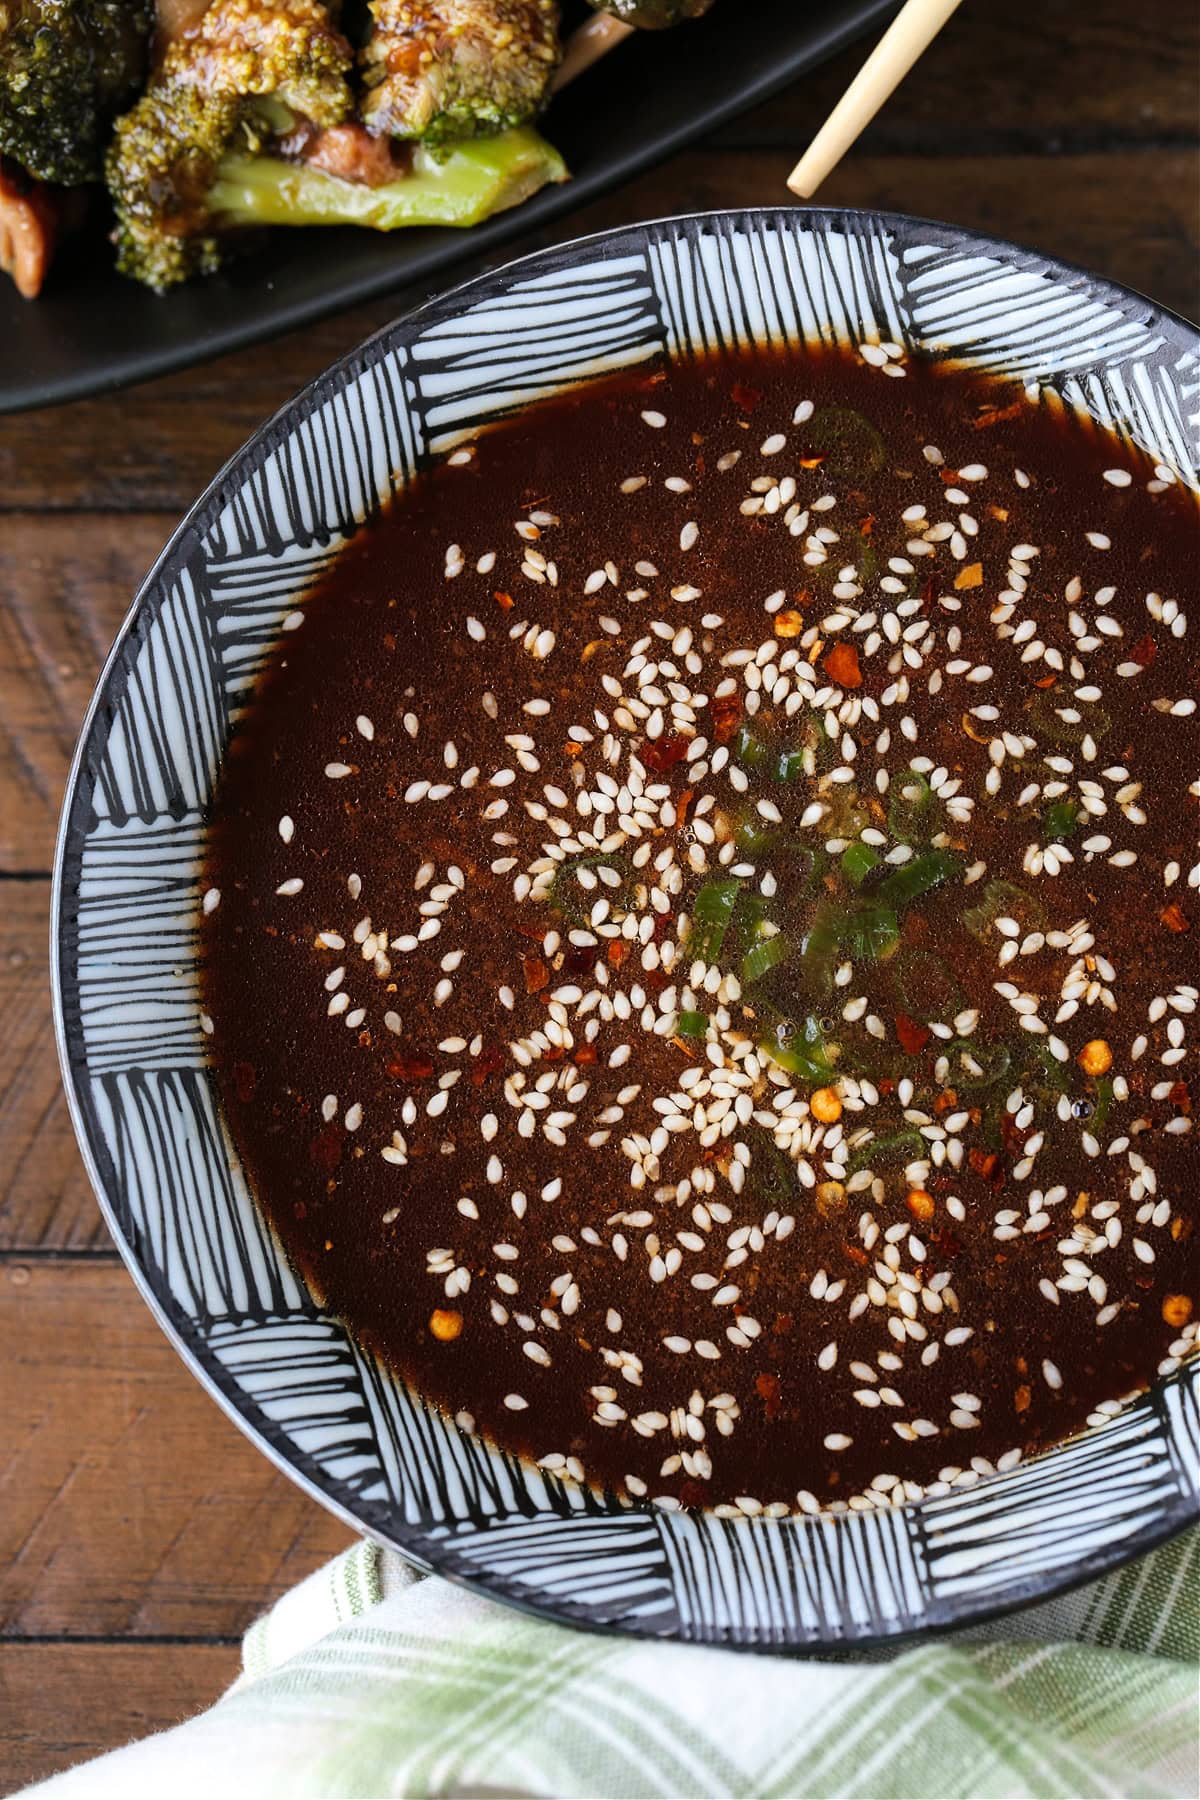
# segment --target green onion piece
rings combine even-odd
[[[737,903],[742,884],[739,879],[727,878],[706,882],[697,893],[692,910],[692,933],[687,946],[690,961],[699,960],[710,964],[716,961]]]
[[[737,818],[734,830],[734,841],[738,849],[752,857],[760,855],[769,850],[779,841],[780,828],[767,822],[753,809],[748,809]]]
[[[774,771],[774,779],[779,782],[790,782],[800,779],[804,774],[804,752],[800,749],[786,749],[779,754]]]
[[[784,1211],[797,1199],[798,1181],[796,1169],[790,1158],[779,1149],[770,1133],[759,1126],[738,1133],[750,1148],[751,1158],[747,1174],[747,1185],[751,1193],[766,1210]]]
[[[1073,835],[1081,824],[1083,815],[1074,801],[1057,801],[1048,808],[1043,821],[1043,836],[1047,842],[1064,841]]]
[[[1113,1083],[1111,1077],[1103,1076],[1096,1080],[1096,1103],[1094,1111],[1087,1123],[1089,1131],[1098,1138],[1104,1127],[1114,1098]]]
[[[753,731],[749,725],[742,723],[737,728],[731,748],[736,759],[744,766],[750,768],[764,768],[770,760],[771,753],[768,747]]]
[[[997,918],[1007,916],[1016,922],[1023,935],[1044,928],[1045,914],[1039,901],[1023,889],[1007,881],[995,880],[987,883],[979,904],[963,912],[962,921],[965,928],[980,939],[986,938]]]
[[[839,904],[821,908],[804,944],[802,963],[812,991],[824,992],[832,985],[834,964],[841,955],[859,963],[883,960],[894,951],[899,941],[899,929],[895,909],[868,899]]]
[[[779,966],[791,955],[794,945],[784,932],[780,932],[775,935],[758,940],[743,958],[741,966],[741,980],[744,985],[752,985],[770,970]]]
[[[878,429],[857,410],[840,407],[825,407],[817,410],[803,429],[801,441],[802,458],[814,455],[822,456],[822,472],[840,479],[860,479],[880,471],[888,460],[887,444]]]
[[[678,1014],[676,1026],[677,1034],[687,1038],[703,1039],[706,1035],[709,1022],[707,1015],[698,1011],[685,1009]]]
[[[1072,1091],[1072,1073],[1069,1065],[1060,1061],[1040,1039],[1036,1037],[1022,1046],[1026,1059],[1021,1075],[1022,1083],[1044,1094],[1063,1095]]]
[[[760,1048],[767,1057],[796,1078],[816,1086],[823,1086],[836,1077],[837,1071],[830,1059],[819,1022],[814,1016],[809,1015],[798,1021],[784,1020],[773,1026],[760,1043]]]
[[[848,1164],[851,1174],[867,1167],[874,1168],[904,1166],[911,1162],[928,1160],[930,1152],[929,1144],[914,1127],[870,1140],[853,1151]]]
[[[622,888],[626,880],[626,871],[619,858],[609,855],[585,855],[567,860],[559,865],[547,893],[547,903],[571,923],[582,923],[589,914],[595,898],[594,894],[582,888],[574,878],[579,869],[597,869],[603,867],[617,871],[622,879]],[[603,891],[610,900],[622,891],[621,887],[613,888],[605,884]]]
[[[877,891],[880,899],[898,910],[905,907],[948,880],[957,879],[963,872],[962,860],[951,852],[936,850],[917,856],[899,867],[881,883]]]
[[[962,1010],[963,996],[951,970],[940,955],[926,949],[908,949],[901,951],[896,960],[895,977],[897,995],[902,1009],[911,1018],[923,1023],[952,1019]]]
[[[895,780],[890,791],[888,822],[890,833],[899,843],[914,844],[928,841],[939,827],[941,812],[928,781],[923,774],[910,768]]]
[[[1099,703],[1082,701],[1057,689],[1038,689],[1026,706],[1034,737],[1058,744],[1076,746],[1089,736],[1097,743],[1110,732],[1112,722],[1109,713]],[[1063,712],[1071,714],[1072,718],[1063,718]]]
[[[880,961],[893,953],[899,941],[898,922],[894,908],[878,901],[864,900],[848,905],[837,921],[837,939],[839,947],[855,961]]]
[[[842,871],[848,881],[855,887],[861,886],[863,882],[880,861],[879,853],[871,846],[861,842],[856,842],[849,845],[842,855],[841,862]]]
[[[981,1093],[1006,1080],[1011,1068],[1010,1052],[1003,1043],[982,1043],[973,1038],[952,1040],[938,1050],[948,1059],[949,1067],[946,1085],[961,1094]]]

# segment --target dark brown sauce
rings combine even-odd
[[[1197,984],[1199,719],[1164,707],[1196,693],[1194,569],[1196,508],[1133,448],[997,384],[912,363],[900,380],[844,355],[778,353],[628,373],[527,412],[425,476],[342,553],[287,636],[234,738],[215,808],[204,982],[215,1066],[231,1127],[260,1203],[316,1293],[435,1402],[504,1445],[609,1486],[695,1504],[844,1502],[887,1474],[893,1499],[1059,1440],[1181,1354],[1196,1293],[1195,1017],[1179,984]],[[746,866],[731,935],[715,955],[727,972],[776,925],[793,945],[783,964],[729,1002],[694,990],[680,1009],[755,1045],[767,1031],[793,1051],[809,1018],[833,1074],[782,1076],[760,1055],[746,1087],[696,1102],[738,1125],[709,1143],[678,1104],[656,1167],[641,1150],[666,1115],[652,1103],[714,1073],[698,1040],[644,1026],[689,978],[679,923],[705,885]],[[895,939],[814,961],[814,923],[874,905],[903,864],[881,860],[855,888],[834,845],[874,832],[882,860],[902,845],[890,806],[913,756],[943,792],[914,791],[909,863],[942,850],[955,872],[895,911]],[[544,844],[598,824],[576,810],[577,784],[597,788],[606,728],[619,741],[605,830],[633,809],[640,833],[561,878],[547,898],[513,892]],[[793,650],[829,701],[788,711],[719,658],[774,641],[770,669]],[[949,970],[954,1014],[979,1013],[948,1045],[896,996]],[[1053,807],[1081,805],[1081,781],[1096,786],[1104,811],[1064,826],[1072,860],[1028,872],[1028,847],[1053,848]],[[909,1111],[962,1143],[962,1165],[931,1162],[917,1185]],[[817,1149],[804,1148],[818,1083],[848,1102]],[[547,1024],[560,994],[567,1033],[522,1066],[509,1047]],[[636,700],[646,637],[653,698],[625,725],[603,675]],[[996,982],[1031,995],[1048,1028],[1034,1039]],[[867,1129],[906,1138],[890,1153],[838,1150]],[[824,409],[866,414],[887,442],[879,469],[873,440]],[[1001,965],[1003,918],[1024,897],[1015,958]],[[1005,730],[1032,741],[985,786]],[[513,1077],[555,1085],[536,1105],[513,1104]],[[968,929],[994,878],[1019,890]],[[824,568],[803,560],[818,528],[838,531]],[[776,483],[765,514],[740,511],[758,476]],[[1055,1022],[1074,964],[1084,985],[1073,1017]],[[975,1084],[963,1059],[963,1033],[988,1051]],[[812,765],[780,780],[773,760],[790,748]],[[858,569],[861,595],[834,592],[842,560]],[[719,867],[721,839],[735,829],[752,844]],[[1079,1053],[1100,1039],[1112,1066],[1085,1071]],[[630,798],[630,755],[657,796]],[[800,818],[815,794],[835,808],[815,827]],[[799,1134],[781,1151],[777,1124],[788,1103]],[[735,1192],[729,1157],[742,1142],[750,1166]],[[828,630],[839,607],[877,622]],[[600,1015],[636,986],[628,1020]],[[904,549],[945,520],[928,556]],[[602,936],[630,911],[641,936]],[[1085,922],[1072,944],[1031,941]],[[440,1117],[425,1109],[455,1068]],[[1032,1116],[1004,1107],[1019,1085]],[[618,581],[586,581],[611,558]]]

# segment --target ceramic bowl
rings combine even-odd
[[[941,225],[884,214],[786,210],[685,217],[619,229],[498,268],[402,318],[330,369],[253,436],[184,520],[138,594],[99,683],[71,773],[58,848],[53,925],[57,1022],[64,1075],[81,1146],[110,1228],[145,1298],[195,1373],[255,1443],[326,1506],[428,1569],[559,1619],[632,1633],[765,1649],[860,1643],[951,1625],[1042,1598],[1140,1553],[1200,1515],[1197,1366],[1186,1364],[1102,1427],[1012,1471],[909,1505],[832,1517],[734,1521],[632,1506],[552,1478],[459,1431],[364,1350],[304,1289],[260,1217],[222,1118],[198,1014],[197,921],[207,813],[232,724],[298,598],[340,548],[424,463],[460,435],[598,371],[755,341],[896,341],[912,351],[1018,376],[1126,434],[1195,485],[1192,421],[1200,373],[1198,333],[1145,299],[1041,256]]]

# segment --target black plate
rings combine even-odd
[[[275,232],[263,248],[231,265],[229,271],[161,298],[116,275],[99,229],[70,246],[38,302],[24,302],[0,275],[0,414],[57,403],[149,378],[279,333],[441,270],[462,255],[488,249],[521,231],[548,222],[677,150],[833,54],[895,8],[890,0],[721,0],[705,18],[663,34],[640,34],[587,73],[549,110],[545,130],[574,173],[571,183],[545,189],[524,205],[463,233],[444,228],[403,231],[391,236],[342,229]],[[796,117],[797,154],[818,121]],[[760,196],[764,203],[787,198],[782,194]]]

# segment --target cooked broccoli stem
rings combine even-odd
[[[0,0],[0,152],[39,180],[72,187],[101,178],[104,140],[112,115],[125,103],[142,78],[153,8],[148,0]]]
[[[410,171],[378,187],[346,181],[311,165],[289,163],[280,158],[232,155],[222,159],[208,197],[209,212],[218,225],[358,225],[384,231],[415,225],[469,226],[521,202],[547,183],[567,178],[561,156],[533,129],[523,125],[492,139],[479,139],[456,145],[441,157],[416,146]]]
[[[256,153],[298,115],[318,129],[340,123],[353,108],[348,78],[352,58],[348,42],[333,28],[327,8],[314,0],[215,0],[194,30],[171,45],[145,94],[117,125],[107,159],[107,176],[117,215],[117,260],[120,270],[160,290],[220,264],[220,245],[212,221],[209,195],[225,156]]]
[[[495,135],[531,119],[540,110],[560,55],[557,0],[371,0],[372,34],[361,55],[366,92],[361,116],[372,131],[436,146],[468,137]]]

